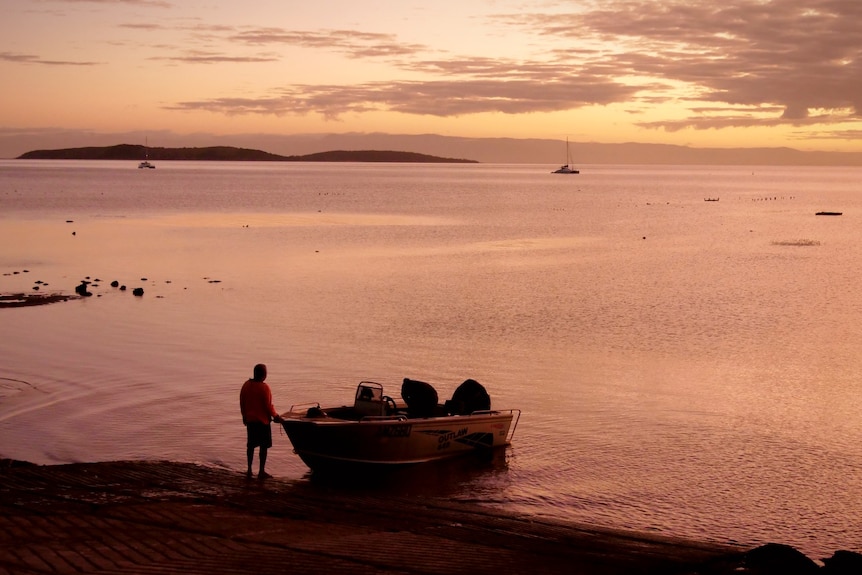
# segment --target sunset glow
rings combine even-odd
[[[854,0],[684,0],[458,1],[377,3],[328,0],[313,3],[152,0],[12,0],[5,3],[0,36],[0,157],[13,157],[39,142],[85,146],[94,135],[112,136],[113,143],[162,133],[179,142],[184,135],[269,135],[364,132],[482,137],[573,139],[577,141],[663,143],[704,147],[789,147],[806,150],[862,152],[862,4]]]

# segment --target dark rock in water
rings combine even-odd
[[[119,287],[120,291],[126,291],[127,288],[126,285],[123,285]]]
[[[144,289],[141,287],[137,287],[139,288],[134,288],[132,292],[134,296],[139,296],[139,297],[144,295]]]
[[[834,553],[832,557],[823,560],[824,568],[820,571],[824,575],[855,575],[862,574],[862,554],[844,550],[839,550]]]
[[[75,287],[75,292],[79,295],[85,297],[92,296],[92,293],[88,291],[89,282],[83,280],[82,283]]]
[[[117,280],[113,280],[110,285],[115,288],[119,286],[119,282]]]
[[[820,568],[813,560],[794,548],[783,544],[770,543],[751,550],[745,554],[744,563],[747,573],[754,573],[764,575],[815,575],[820,573]]]

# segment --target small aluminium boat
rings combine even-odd
[[[517,409],[491,409],[489,396],[482,385],[471,378],[459,386],[452,399],[441,404],[437,402],[437,394],[431,384],[404,378],[401,392],[403,401],[398,402],[384,394],[382,384],[365,380],[358,384],[353,404],[348,406],[321,408],[319,403],[292,406],[289,412],[281,414],[283,427],[297,454],[312,471],[321,472],[343,469],[381,470],[451,458],[472,453],[489,453],[510,444],[521,412]]]

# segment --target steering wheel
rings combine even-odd
[[[393,414],[397,411],[397,407],[395,402],[393,398],[384,395],[382,398],[387,407],[387,411],[389,414]]]

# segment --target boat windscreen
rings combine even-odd
[[[382,401],[382,396],[383,392],[381,387],[372,386],[361,384],[358,386],[355,399],[362,401]]]

